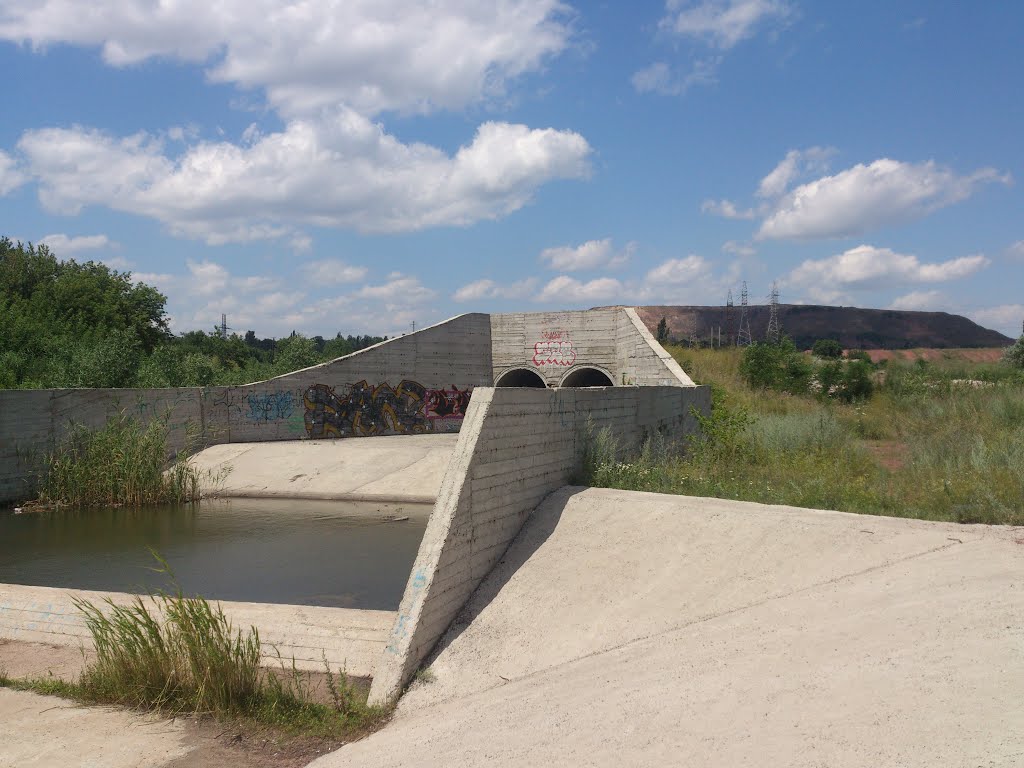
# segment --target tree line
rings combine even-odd
[[[174,334],[169,327],[165,296],[152,286],[132,280],[130,272],[120,272],[96,261],[61,260],[45,245],[22,244],[0,236],[0,388],[125,387],[197,386],[251,383],[339,357],[381,342],[387,338],[369,335],[306,336],[295,332],[281,339],[258,338],[253,330],[223,336],[218,329]]]

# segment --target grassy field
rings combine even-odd
[[[706,438],[686,447],[685,455],[674,446],[648,445],[640,457],[617,457],[612,435],[597,436],[590,466],[590,482],[599,486],[734,499],[873,514],[959,522],[1024,525],[1024,377],[999,364],[974,364],[960,360],[919,363],[890,362],[872,374],[878,383],[872,398],[848,404],[813,396],[750,389],[740,375],[740,351],[674,348],[669,350],[696,382],[713,386],[715,407],[705,424]]]

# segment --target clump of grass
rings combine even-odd
[[[366,692],[352,682],[343,669],[334,675],[325,659],[326,683],[332,706],[314,701],[309,675],[296,669],[294,659],[277,670],[261,667],[261,645],[257,628],[235,629],[220,607],[200,597],[184,596],[179,590],[136,597],[129,605],[118,605],[109,600],[97,605],[85,599],[74,599],[92,637],[96,657],[83,672],[78,682],[58,692],[86,702],[112,704],[176,715],[200,715],[223,719],[240,719],[308,735],[342,738],[363,734],[385,720],[387,711],[366,704]]]
[[[45,459],[39,498],[39,504],[57,506],[95,506],[140,505],[158,503],[184,503],[198,500],[200,493],[199,472],[188,463],[188,451],[180,451],[167,470],[169,425],[166,417],[155,418],[145,423],[122,410],[98,430],[75,424],[64,441]]]
[[[259,690],[261,649],[258,633],[253,627],[248,634],[235,633],[222,610],[201,598],[186,597],[180,594],[151,597],[154,611],[138,596],[126,607],[106,600],[106,610],[84,599],[75,599],[75,605],[84,616],[95,646],[96,660],[86,668],[79,682],[92,699],[146,709],[161,709],[176,713],[233,714],[250,710]]]

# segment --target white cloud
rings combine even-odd
[[[780,0],[700,0],[694,3],[683,0],[666,0],[666,15],[659,23],[660,28],[676,35],[702,39],[721,49],[730,49],[743,40],[753,36],[762,23],[771,20],[785,20],[792,12],[789,4]]]
[[[623,285],[619,280],[607,277],[599,278],[584,282],[565,275],[561,275],[554,278],[546,284],[537,297],[537,301],[550,303],[555,302],[565,305],[581,302],[593,302],[623,299],[625,290]]]
[[[350,265],[338,259],[325,259],[306,263],[301,266],[301,270],[316,284],[325,285],[332,285],[357,282],[365,277],[368,271],[367,267]]]
[[[364,117],[344,108],[314,120],[293,119],[279,132],[263,135],[245,147],[227,142],[201,142],[174,159],[165,153],[160,139],[142,133],[120,139],[87,128],[50,128],[26,132],[18,143],[30,174],[38,181],[40,202],[50,211],[76,215],[86,205],[100,205],[161,220],[175,234],[203,239],[212,244],[287,237],[299,238],[295,225],[333,226],[367,232],[401,232],[440,226],[466,226],[480,220],[497,219],[525,205],[539,185],[554,179],[586,177],[591,146],[578,133],[496,122],[481,124],[471,142],[451,156],[432,146],[401,142]]]
[[[543,249],[539,259],[551,269],[561,271],[576,271],[600,268],[615,268],[623,265],[631,259],[636,249],[636,244],[630,241],[623,249],[616,251],[610,238],[588,241],[576,246],[562,246]]]
[[[1013,338],[1021,337],[1024,320],[1024,303],[999,305],[986,308],[976,309],[967,313],[972,319],[984,326],[996,329]]]
[[[191,290],[201,295],[220,294],[224,292],[231,277],[229,272],[224,266],[208,260],[197,262],[189,258],[186,263],[191,278],[190,283]]]
[[[718,71],[724,57],[721,52],[732,48],[741,41],[751,37],[769,21],[785,21],[792,13],[789,3],[779,0],[666,0],[666,11],[658,26],[661,32],[675,38],[682,37],[694,39],[719,52],[709,55],[694,55],[688,69],[662,61],[655,62],[635,72],[630,81],[638,93],[652,92],[673,96],[683,95],[694,85],[710,85],[718,82]],[[705,47],[704,54],[712,53]]]
[[[684,258],[669,259],[647,273],[647,282],[652,285],[688,283],[706,276],[711,270],[711,266],[700,256],[692,254]]]
[[[372,299],[381,301],[390,306],[395,306],[403,304],[416,304],[436,298],[436,292],[422,284],[417,277],[403,274],[399,272],[393,272],[388,275],[386,282],[378,285],[365,285],[353,295],[359,298]]]
[[[684,74],[665,62],[656,62],[634,73],[631,80],[635,90],[640,93],[653,92],[671,96],[682,95],[695,85],[711,85],[717,83],[717,72],[722,57],[711,57],[695,61],[691,70]]]
[[[83,236],[70,236],[59,233],[47,235],[39,239],[39,244],[46,245],[59,258],[69,258],[82,251],[101,249],[107,249],[117,247],[117,243],[111,241],[107,235],[103,234]],[[113,266],[113,259],[103,259],[106,264]]]
[[[736,279],[736,272],[733,267],[724,274],[716,275],[712,264],[699,255],[692,254],[685,257],[668,259],[652,268],[639,280],[621,280],[609,277],[601,277],[588,281],[581,281],[567,275],[560,275],[549,281],[535,297],[535,301],[565,308],[575,304],[612,303],[645,304],[670,303],[716,303],[721,295],[723,299],[727,289]]]
[[[780,199],[761,224],[757,237],[761,239],[804,239],[854,236],[885,226],[920,218],[938,209],[967,199],[981,184],[993,182],[1009,183],[1010,179],[991,168],[984,168],[962,177],[933,161],[917,164],[906,163],[888,159],[879,159],[867,165],[859,164],[832,176],[826,176],[799,186]]]
[[[460,302],[480,301],[486,299],[521,299],[531,297],[536,291],[537,282],[536,278],[529,278],[508,284],[500,284],[490,279],[481,279],[462,286],[453,295],[454,300]]]
[[[159,289],[164,292],[166,288],[175,284],[176,280],[175,276],[167,273],[155,273],[132,271],[131,279],[135,282],[141,282]]]
[[[18,169],[13,158],[5,152],[0,151],[0,197],[4,196],[23,184],[27,180],[25,174]]]
[[[1007,255],[1012,259],[1024,262],[1024,240],[1017,241],[1007,248]]]
[[[914,291],[898,297],[893,300],[889,306],[892,309],[903,310],[933,310],[943,305],[945,301],[945,297],[943,293],[939,291],[933,290],[931,291]]]
[[[388,110],[415,112],[458,108],[503,94],[509,81],[539,68],[572,43],[572,17],[560,0],[511,0],[484,4],[454,0],[423,3],[412,0],[290,0],[240,0],[155,2],[150,0],[7,0],[0,15],[0,39],[30,43],[35,49],[58,43],[100,48],[104,61],[113,66],[128,66],[159,56],[206,65],[208,81],[235,84],[244,89],[263,89],[271,105],[286,116],[307,115],[343,103],[370,116]]]
[[[419,327],[440,317],[428,304],[437,293],[423,285],[417,277],[396,272],[389,274],[383,282],[350,287],[343,293],[325,294],[316,280],[297,281],[276,275],[236,275],[222,264],[209,260],[188,260],[186,274],[133,273],[133,279],[152,285],[168,296],[168,308],[175,332],[199,329],[207,330],[220,323],[222,313],[226,314],[229,326],[239,334],[251,328],[262,336],[283,336],[294,330],[307,334],[366,333],[394,335],[408,330],[414,320]]]
[[[752,244],[734,241],[728,241],[722,245],[721,250],[726,253],[730,253],[742,257],[748,257],[756,254],[756,249]]]
[[[978,254],[935,263],[922,263],[916,256],[897,253],[887,248],[861,245],[834,256],[818,260],[807,260],[790,273],[786,281],[788,285],[816,290],[815,296],[820,299],[832,292],[838,293],[851,289],[867,289],[888,287],[896,284],[942,282],[966,277],[987,266],[990,262],[985,256]]]
[[[811,173],[827,171],[828,159],[837,152],[834,148],[812,147],[806,150],[790,150],[779,164],[767,175],[761,180],[757,193],[760,198],[773,199],[785,194],[792,182],[798,178]]]
[[[709,199],[704,201],[701,206],[701,213],[708,213],[730,219],[750,220],[756,217],[757,213],[754,209],[748,209],[744,210],[740,209],[732,202],[726,199],[718,200],[713,200]]]

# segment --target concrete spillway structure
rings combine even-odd
[[[375,702],[395,698],[487,573],[495,566],[531,512],[546,495],[569,482],[580,467],[589,430],[609,427],[628,450],[655,433],[678,440],[699,429],[694,413],[710,409],[710,390],[696,386],[654,339],[631,308],[608,308],[575,312],[488,315],[466,314],[336,360],[252,385],[177,389],[0,391],[0,503],[30,496],[39,458],[60,442],[73,422],[99,427],[120,410],[169,420],[171,451],[213,446],[211,464],[248,461],[256,469],[239,471],[229,480],[238,495],[269,494],[255,442],[280,453],[288,441],[323,441],[353,437],[459,435],[444,447],[444,458],[411,462],[408,467],[436,501],[400,607],[386,634],[377,622],[373,642],[383,649],[371,668]],[[314,452],[301,445],[269,462],[288,475],[294,497],[331,498],[386,492],[401,479],[400,460],[375,483],[343,483],[344,472],[302,472],[330,460],[330,444]],[[6,584],[0,587],[0,637],[15,635],[24,622],[11,612],[23,605]],[[370,467],[387,466],[388,458],[376,451],[383,443],[350,442],[357,454],[365,445]],[[33,631],[46,624],[46,611],[38,611]]]

